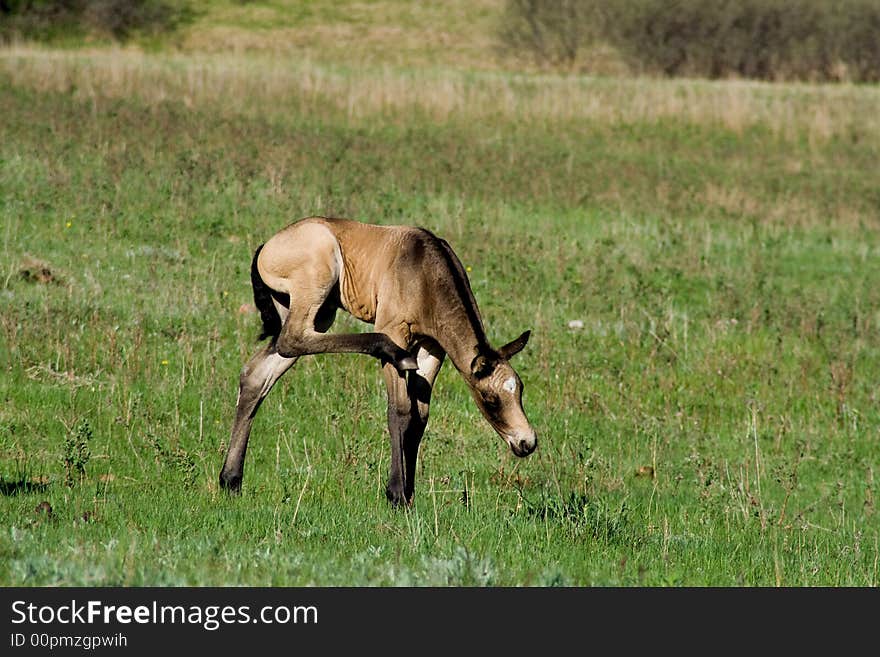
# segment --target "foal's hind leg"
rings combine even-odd
[[[298,308],[292,302],[290,313],[277,340],[276,347],[279,353],[289,357],[326,353],[360,353],[372,356],[385,363],[389,363],[399,370],[414,370],[417,366],[416,362],[408,352],[398,346],[385,333],[373,332],[346,334],[325,334],[314,329],[315,316],[307,303]]]
[[[317,223],[302,223],[293,226],[271,238],[260,251],[258,263],[260,272],[266,285],[275,291],[287,294],[290,300],[289,312],[276,341],[277,352],[286,357],[325,353],[363,353],[394,364],[398,369],[416,369],[415,360],[383,333],[329,334],[323,333],[318,325],[322,315],[333,312],[341,303],[339,299],[340,278],[343,273],[343,261],[337,240],[327,227]]]
[[[297,358],[286,358],[279,355],[275,349],[272,342],[251,358],[241,371],[239,393],[235,418],[225,461],[218,480],[222,489],[237,493],[241,487],[244,461],[249,437],[254,418],[261,403],[277,380],[296,362]]]

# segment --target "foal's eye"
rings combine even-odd
[[[493,393],[484,393],[483,396],[483,402],[487,409],[497,409],[500,405],[498,396]]]

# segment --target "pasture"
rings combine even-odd
[[[257,54],[141,53],[127,50],[55,51],[19,46],[0,51],[0,546],[0,584],[8,585],[565,585],[876,586],[878,582],[880,425],[880,121],[878,88],[520,75],[466,68],[280,59]],[[312,213],[424,226],[448,240],[466,265],[491,341],[497,346],[532,328],[531,341],[514,362],[525,384],[524,405],[541,438],[535,454],[518,460],[484,421],[450,362],[441,370],[419,459],[415,507],[405,512],[390,509],[384,494],[389,462],[384,387],[376,361],[352,354],[306,357],[272,390],[254,424],[242,497],[229,499],[216,480],[232,424],[240,366],[259,347],[248,274],[254,248],[285,224]],[[341,314],[334,330],[368,330]]]

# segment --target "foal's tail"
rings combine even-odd
[[[281,319],[273,304],[271,290],[262,279],[257,268],[257,259],[264,245],[260,245],[256,250],[253,259],[251,269],[251,279],[255,306],[259,310],[262,322],[262,331],[258,339],[262,340],[268,337],[277,338],[281,330]]]

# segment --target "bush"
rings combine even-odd
[[[873,0],[737,0],[565,0],[509,0],[498,34],[506,52],[529,53],[536,62],[550,64],[572,62],[578,52],[594,45],[600,38],[613,46],[635,71],[673,76],[691,76],[717,78],[734,76],[771,80],[849,80],[861,82],[880,81],[880,2]]]
[[[57,40],[62,38],[79,37],[92,33],[120,40],[128,39],[137,33],[146,34],[155,34],[171,30],[190,17],[191,13],[188,3],[181,0],[0,0],[0,36],[8,39],[16,37],[45,40]]]
[[[176,27],[184,15],[184,7],[176,6],[162,0],[94,0],[88,3],[83,15],[85,22],[96,31],[105,33],[121,40],[127,39],[135,32],[158,33],[168,31]]]
[[[499,27],[500,50],[504,56],[528,56],[538,65],[546,64],[569,67],[574,65],[582,48],[594,40],[593,2],[585,2],[581,0],[509,0],[503,13]]]

